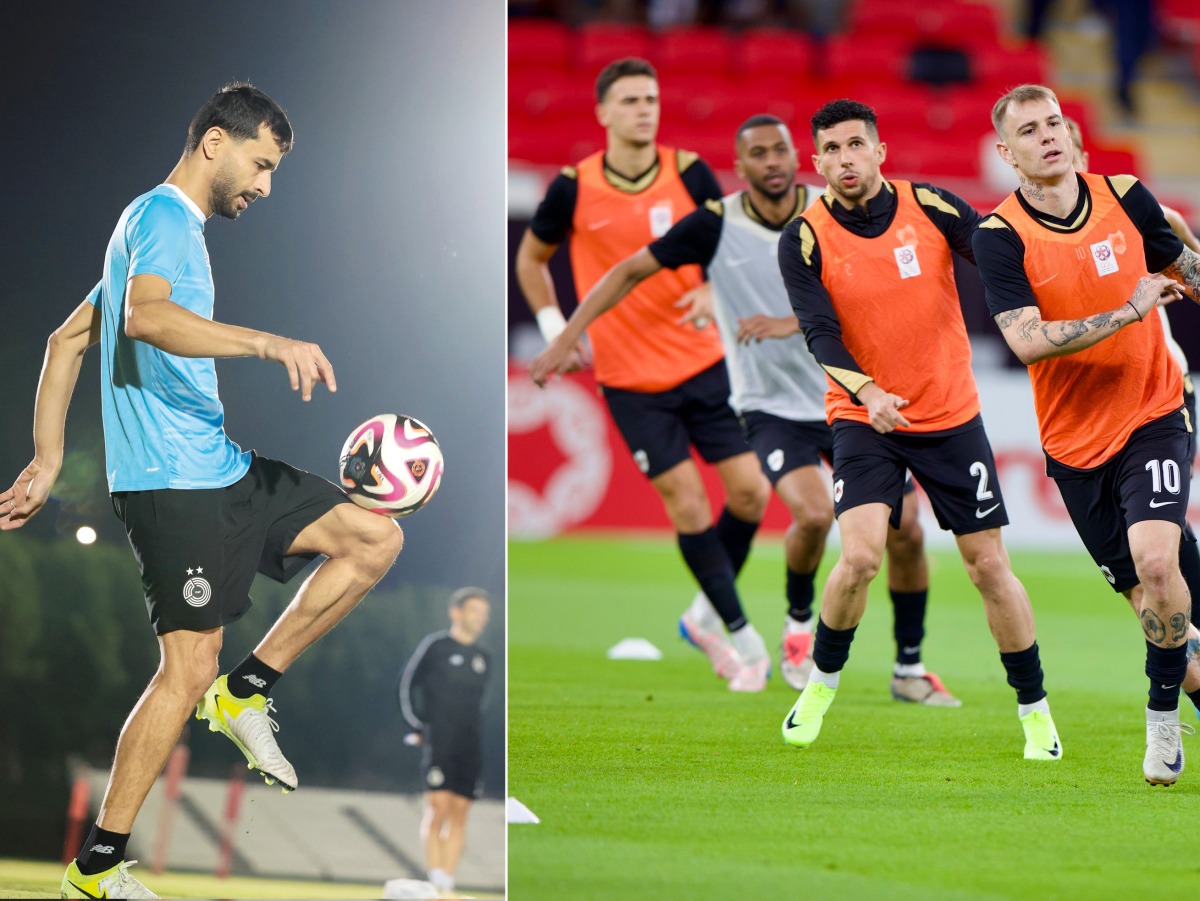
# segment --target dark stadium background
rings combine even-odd
[[[107,240],[124,205],[165,178],[178,158],[190,116],[223,82],[245,78],[267,91],[289,112],[298,140],[274,179],[272,196],[235,223],[214,218],[205,231],[216,283],[216,318],[319,342],[336,368],[339,392],[318,391],[308,406],[290,391],[282,368],[253,359],[218,363],[229,434],[242,445],[335,479],[338,453],[348,430],[375,412],[404,412],[424,420],[438,435],[448,462],[439,496],[405,524],[406,549],[372,598],[298,662],[276,691],[282,746],[308,784],[418,791],[417,752],[403,747],[394,691],[399,669],[424,633],[446,625],[445,597],[460,584],[479,584],[494,594],[493,623],[483,642],[493,655],[496,679],[487,716],[486,793],[501,797],[504,777],[504,113],[504,12],[499,3],[283,0],[164,3],[20,2],[0,11],[0,252],[5,274],[0,295],[0,481],[9,484],[31,456],[32,404],[47,337],[99,279]],[[121,723],[158,661],[133,562],[105,491],[96,353],[86,359],[68,419],[67,459],[54,502],[22,531],[0,536],[0,832],[5,856],[56,856],[61,848],[69,760],[106,768]],[[289,595],[259,581],[253,614],[226,630],[224,668],[251,648]],[[238,756],[226,740],[190,728],[191,774],[224,776]],[[84,548],[72,536],[83,523],[99,531],[98,544]]]

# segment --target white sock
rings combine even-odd
[[[734,632],[730,633],[731,640],[738,653],[745,662],[758,660],[766,656],[766,647],[762,638],[752,625],[748,624]]]
[[[712,605],[703,591],[698,591],[688,609],[691,619],[695,622],[708,628],[725,627]]]
[[[439,868],[434,868],[427,871],[428,881],[435,885],[440,887],[444,878],[446,878],[446,874],[445,871]]]
[[[836,690],[839,686],[840,672],[827,673],[823,671],[818,667],[814,666],[809,678],[809,682],[818,682]]]
[[[1023,717],[1034,711],[1039,711],[1048,715],[1050,711],[1047,698],[1044,698],[1031,704],[1018,704],[1018,714],[1019,718]]]
[[[1179,712],[1178,707],[1172,711],[1159,711],[1153,710],[1147,707],[1146,712],[1147,718],[1147,722],[1179,722]]]
[[[922,662],[910,664],[902,664],[898,663],[894,664],[894,676],[900,678],[922,677],[926,675],[926,670]]]
[[[804,622],[797,621],[789,615],[785,619],[785,629],[788,634],[801,633],[805,633],[812,634],[816,618],[813,617]]]

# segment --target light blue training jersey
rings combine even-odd
[[[226,436],[213,358],[182,358],[125,336],[124,305],[127,282],[136,274],[154,274],[171,282],[171,301],[210,321],[213,317],[214,287],[203,235],[204,217],[197,205],[175,186],[163,184],[137,198],[123,211],[107,247],[103,277],[86,299],[102,310],[102,406],[109,491],[220,488],[234,483],[248,471],[251,456]]]

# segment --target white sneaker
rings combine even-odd
[[[79,871],[77,862],[72,860],[61,883],[60,898],[156,899],[160,898],[137,879],[128,873],[128,869],[137,863],[137,860],[121,861],[110,869],[91,875],[84,875]]]
[[[679,628],[681,636],[708,657],[715,671],[722,679],[731,680],[737,676],[742,667],[742,661],[730,640],[723,623],[712,608],[702,591],[679,619]]]
[[[755,693],[765,690],[770,670],[770,658],[762,638],[752,625],[747,624],[729,636],[742,665],[736,675],[730,680],[729,687],[732,691]]]
[[[812,629],[812,620],[802,625],[787,617],[785,621],[781,642],[780,673],[788,685],[799,692],[805,688],[814,665],[811,655],[814,641]]]
[[[1184,756],[1181,733],[1195,734],[1195,729],[1191,725],[1180,723],[1178,709],[1166,712],[1147,709],[1147,744],[1143,767],[1145,780],[1152,785],[1174,785],[1184,768]]]
[[[279,783],[284,793],[294,790],[298,787],[298,778],[294,769],[281,752],[273,735],[280,727],[268,714],[275,712],[272,700],[256,694],[251,699],[241,699],[229,693],[226,683],[227,677],[223,674],[211,686],[197,707],[196,718],[208,721],[210,731],[221,732],[231,739],[247,759],[249,768],[260,770],[268,785]]]

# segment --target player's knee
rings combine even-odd
[[[763,517],[770,497],[770,487],[765,478],[758,474],[758,478],[746,479],[727,490],[726,505],[733,514],[744,521],[757,522]]]
[[[806,541],[816,541],[823,540],[828,534],[831,529],[833,520],[833,509],[832,504],[807,503],[788,506],[799,537]]]
[[[998,587],[1011,577],[1011,570],[1006,555],[992,548],[964,559],[964,565],[973,584],[985,597],[998,596]]]
[[[704,531],[712,524],[712,516],[707,497],[701,492],[674,492],[670,496],[663,494],[664,507],[676,531],[685,534],[693,534]]]
[[[866,584],[873,580],[881,568],[881,555],[873,549],[863,547],[844,549],[838,565],[843,568],[844,574],[852,583],[859,585]]]
[[[363,528],[356,531],[353,555],[356,561],[368,576],[378,579],[389,569],[398,556],[403,546],[403,534],[398,524],[391,519],[373,514],[363,518]]]
[[[1135,569],[1139,580],[1146,592],[1156,597],[1162,597],[1169,593],[1170,586],[1179,572],[1177,548],[1150,547],[1139,551],[1134,558]]]
[[[909,561],[919,559],[924,551],[924,533],[919,521],[914,519],[911,523],[901,523],[901,528],[897,530],[889,530],[887,545],[889,554],[901,561]]]

